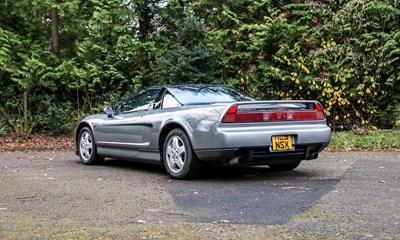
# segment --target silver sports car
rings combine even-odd
[[[136,93],[131,96],[117,108],[106,107],[103,114],[92,115],[82,120],[75,129],[75,138],[76,152],[83,164],[89,165],[103,162],[105,157],[132,160],[162,164],[172,178],[181,179],[197,177],[208,164],[247,166],[268,165],[272,170],[287,171],[296,168],[302,160],[316,159],[318,155],[331,141],[331,129],[327,126],[324,111],[320,103],[316,101],[258,101],[226,87],[210,85],[180,85],[174,86],[150,87]]]

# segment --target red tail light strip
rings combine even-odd
[[[317,120],[325,120],[325,115],[322,107],[319,103],[315,103],[314,111],[310,109],[300,110],[290,110],[268,111],[237,112],[238,106],[237,104],[232,105],[228,110],[224,116],[222,122],[225,123],[234,123],[257,122],[265,122],[288,121],[294,121]]]

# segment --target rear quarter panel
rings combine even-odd
[[[200,149],[209,149],[213,148],[213,137],[215,133],[217,125],[223,113],[225,112],[229,105],[208,105],[204,106],[186,106],[178,108],[160,109],[155,109],[150,111],[145,120],[154,124],[152,128],[150,146],[153,149],[158,149],[159,145],[159,139],[163,129],[168,128],[171,126],[179,126],[187,133],[191,141],[193,149],[197,150]]]

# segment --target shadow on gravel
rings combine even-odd
[[[308,208],[314,202],[327,193],[340,181],[337,179],[315,179],[313,173],[307,171],[295,170],[287,172],[281,172],[273,171],[267,167],[238,168],[232,167],[210,167],[201,178],[194,181],[173,181],[168,187],[178,206],[188,213],[189,220],[196,222],[213,223],[229,223],[246,224],[269,225],[281,225],[287,223],[292,217]]]
[[[276,178],[280,179],[287,178],[310,178],[315,176],[311,173],[306,171],[297,170],[289,171],[272,171],[269,167],[265,166],[253,167],[223,167],[211,166],[206,169],[202,176],[198,179],[201,180],[228,181],[236,180],[241,181],[245,181],[249,180],[253,181],[258,180],[272,179]]]
[[[155,164],[151,164],[138,162],[130,161],[115,159],[108,159],[101,165],[107,167],[111,167],[129,170],[134,171],[138,171],[147,173],[151,174],[155,173],[160,174],[160,173],[164,174],[165,172],[164,167],[161,165]]]
[[[267,179],[280,178],[278,179],[287,178],[310,178],[314,176],[311,172],[297,170],[285,172],[273,171],[270,168],[261,166],[262,167],[227,167],[211,166],[207,166],[202,175],[195,179],[189,181],[201,181],[205,180],[222,181],[247,181],[249,180],[254,181]],[[150,174],[154,173],[158,174],[162,174],[168,177],[167,173],[162,165],[145,163],[130,161],[115,159],[107,159],[101,166],[107,167],[111,167],[135,171],[145,172]]]
[[[193,181],[174,181],[166,187],[174,198],[176,203],[189,215],[189,221],[209,223],[229,223],[246,224],[269,225],[281,225],[287,223],[292,217],[308,208],[314,202],[327,193],[340,181],[337,179],[309,179],[306,173],[294,170],[289,173],[282,173],[272,172],[267,169],[258,170],[250,169],[230,169],[217,173],[210,173],[210,178]]]
[[[185,212],[188,221],[210,223],[228,223],[270,225],[279,225],[287,223],[293,216],[303,211],[322,196],[327,193],[338,183],[340,179],[315,179],[313,174],[307,171],[295,170],[287,172],[275,172],[266,167],[241,168],[209,166],[200,178],[193,180],[177,180],[165,181],[165,187],[173,197],[177,205]],[[165,179],[169,179],[163,167],[164,166],[119,160],[109,160],[104,163],[104,167],[116,168],[128,170],[133,172],[138,171],[152,175],[156,178],[164,175]]]

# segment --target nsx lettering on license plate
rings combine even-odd
[[[272,150],[275,151],[283,151],[292,150],[293,143],[292,142],[292,136],[288,135],[285,135],[281,136],[272,136]]]

